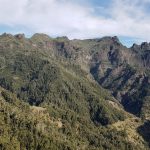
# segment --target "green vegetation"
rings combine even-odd
[[[0,126],[0,149],[5,150],[13,149],[16,150],[56,150],[60,149],[65,150],[74,150],[79,149],[88,150],[119,149],[123,150],[144,149],[148,149],[147,144],[138,132],[136,134],[140,137],[137,143],[131,141],[128,137],[128,131],[124,127],[119,131],[115,125],[121,122],[125,122],[132,116],[124,111],[122,106],[113,96],[117,97],[119,92],[128,99],[129,105],[123,98],[119,99],[125,108],[129,111],[136,114],[141,115],[144,121],[148,113],[149,100],[147,94],[149,90],[149,85],[147,84],[148,78],[142,76],[142,84],[139,76],[139,81],[132,78],[138,73],[133,65],[126,64],[119,49],[122,45],[116,41],[114,42],[110,36],[102,39],[88,40],[76,40],[70,41],[65,37],[53,39],[43,34],[35,34],[31,39],[27,39],[22,35],[13,36],[5,34],[0,37]],[[141,122],[133,129],[135,133],[137,128],[143,124]],[[112,50],[108,59],[108,50]],[[101,85],[106,88],[111,90],[111,92],[101,87]],[[136,88],[137,90],[133,95],[132,90]],[[126,52],[125,46],[122,50]],[[127,125],[132,122],[127,122]],[[133,83],[129,81],[132,79]],[[133,104],[136,106],[134,109]]]
[[[78,149],[76,148],[83,149],[140,149],[140,148],[126,140],[127,135],[125,131],[118,131],[114,128],[104,127],[99,126],[96,127],[93,123],[88,121],[87,118],[78,115],[70,111],[67,111],[62,120],[56,117],[53,117],[49,114],[48,109],[40,107],[31,106],[17,99],[15,95],[1,88],[0,105],[0,119],[1,117],[0,124],[0,148],[2,149],[23,150],[21,149],[28,150],[32,150],[38,149],[36,150],[63,149]],[[60,111],[60,108],[55,108],[55,111]]]

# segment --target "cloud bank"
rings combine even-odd
[[[101,5],[98,6],[90,3],[92,0],[79,0],[75,1],[71,0],[13,0],[0,0],[0,26],[6,26],[16,30],[15,32],[21,28],[23,32],[28,31],[32,33],[37,32],[43,32],[48,34],[51,36],[60,36],[65,35],[72,39],[73,38],[91,38],[104,36],[108,35],[113,36],[113,35],[129,37],[140,38],[140,39],[150,41],[150,10],[149,8],[150,4],[150,0],[111,0],[108,5],[104,7]]]

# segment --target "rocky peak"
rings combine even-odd
[[[141,49],[148,50],[150,50],[150,43],[144,42],[141,44]]]
[[[13,35],[12,34],[4,33],[0,36],[5,37],[13,38]]]
[[[32,40],[43,41],[49,41],[50,39],[51,38],[47,35],[42,33],[35,33],[31,38]]]
[[[122,45],[121,42],[120,42],[118,37],[116,36],[110,37],[112,36],[105,36],[107,37],[103,37],[98,40],[98,42],[102,42],[108,45],[111,45],[109,44],[118,46]]]
[[[111,38],[114,42],[116,42],[120,43],[119,38],[116,36],[115,36]]]
[[[25,34],[17,34],[14,36],[18,39],[24,39],[25,38]]]
[[[139,46],[139,44],[138,46],[135,42],[131,47],[132,48],[138,48]]]

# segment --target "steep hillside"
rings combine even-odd
[[[91,122],[84,116],[80,116],[76,113],[70,110],[71,111],[64,110],[60,108],[55,108],[55,110],[52,108],[48,108],[32,106],[17,99],[15,95],[7,91],[2,88],[0,88],[0,134],[0,149],[13,150],[36,150],[34,149],[41,150],[51,150],[49,149],[55,150],[60,149],[69,150],[67,149],[73,150],[80,149],[85,150],[89,149],[89,150],[93,149],[97,150],[102,149],[146,149],[148,148],[142,137],[136,132],[134,136],[131,141],[128,137],[128,130],[124,130],[124,128],[119,130],[117,129],[115,124],[107,126],[109,127],[96,126]],[[57,111],[57,113],[66,111],[66,116],[59,118],[55,115],[50,113],[49,111],[53,112]],[[134,133],[136,128],[140,127],[141,123],[136,122],[134,130],[130,129],[130,133],[131,131]],[[130,122],[127,123],[130,124]]]
[[[115,121],[124,119],[124,114],[120,113],[117,109],[115,110],[111,108],[106,100],[115,100],[109,93],[109,92],[100,87],[97,83],[88,77],[87,76],[89,75],[78,66],[70,62],[64,61],[59,60],[55,58],[51,58],[45,54],[43,49],[38,49],[36,50],[32,49],[32,45],[26,46],[30,41],[25,39],[25,41],[20,41],[20,44],[16,37],[12,37],[11,41],[7,43],[9,46],[10,42],[14,45],[13,40],[18,43],[18,49],[2,49],[4,64],[1,69],[0,76],[0,85],[4,88],[16,94],[18,98],[22,99],[27,102],[31,105],[57,107],[62,108],[65,110],[69,109],[74,111],[81,115],[85,115],[94,122],[99,124],[106,125]],[[105,114],[101,117],[101,113]],[[61,112],[60,115],[63,116]]]
[[[149,76],[149,46],[144,47],[135,45],[130,49],[123,46],[119,41],[117,37],[105,37],[100,39],[78,40],[70,40],[66,37],[51,38],[44,34],[36,34],[28,39],[22,34],[14,35],[4,34],[0,36],[0,69],[1,105],[0,110],[1,114],[1,134],[0,149],[10,149],[10,143],[13,143],[15,149],[117,149],[148,149],[147,141],[140,130],[142,127],[145,119],[149,119],[149,92],[150,87]],[[128,133],[131,132],[124,127],[129,125],[134,122],[134,127],[130,129],[133,135],[129,136]],[[124,109],[144,119],[142,120],[124,111]],[[121,129],[118,128],[121,122]],[[7,126],[6,131],[4,126]]]
[[[143,111],[148,112],[146,105],[147,105],[146,99],[150,94],[150,67],[149,61],[150,59],[149,55],[150,49],[150,43],[143,43],[139,45],[134,44],[130,49],[127,48],[121,44],[117,37],[103,37],[105,38],[98,39],[79,41],[80,40],[75,41],[71,41],[71,43],[80,49],[81,55],[75,61],[80,64],[82,68],[86,68],[92,74],[94,78],[99,84],[105,88],[110,90],[115,98],[119,100],[126,110],[138,116],[145,117]]]

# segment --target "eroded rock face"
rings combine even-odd
[[[98,52],[94,53],[93,58],[91,69],[91,73],[94,77],[96,81],[105,88],[111,90],[113,95],[121,102],[126,110],[137,115],[141,115],[141,110],[143,106],[144,97],[150,94],[149,91],[150,87],[149,80],[150,55],[150,47],[149,43],[143,43],[139,45],[134,44],[131,48],[132,49],[128,49],[121,45],[117,44],[113,41],[112,44],[110,41],[106,40],[104,44],[104,42],[100,44],[100,48]]]
[[[150,43],[144,42],[140,45],[134,44],[133,45],[131,48],[132,51],[136,53],[136,56],[140,62],[141,62],[143,67],[148,68],[150,68]]]

